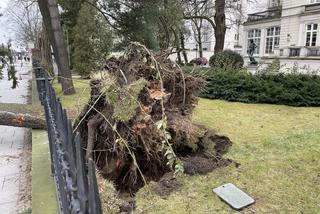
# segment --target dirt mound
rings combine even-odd
[[[133,193],[150,181],[157,181],[167,172],[183,173],[184,168],[187,172],[191,171],[197,173],[198,171],[189,167],[189,163],[200,162],[195,160],[195,154],[204,154],[201,158],[210,160],[210,170],[216,162],[221,160],[223,155],[231,145],[230,141],[218,136],[214,135],[212,130],[196,125],[191,122],[192,111],[197,103],[197,98],[192,93],[204,84],[204,80],[184,73],[179,66],[168,59],[168,54],[164,52],[153,54],[143,46],[139,44],[132,44],[120,58],[111,58],[106,63],[104,71],[98,72],[92,75],[90,84],[91,88],[91,96],[90,100],[76,121],[74,128],[80,132],[86,157],[94,159],[101,175],[105,178],[113,181],[118,190]]]

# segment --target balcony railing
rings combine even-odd
[[[299,57],[300,55],[300,50],[302,49],[298,48],[290,48],[289,51],[289,57]]]
[[[314,3],[316,4],[311,4],[305,5],[305,12],[311,12],[320,11],[320,3]]]
[[[309,47],[307,52],[307,56],[320,56],[320,47]]]
[[[279,6],[280,7],[273,8],[266,11],[257,13],[251,14],[248,15],[248,19],[247,22],[252,22],[264,20],[268,19],[279,18],[281,17],[281,7]]]

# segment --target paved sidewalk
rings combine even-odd
[[[5,68],[3,71],[3,76],[4,76],[3,80],[0,80],[0,103],[15,103],[26,104],[27,102],[27,96],[28,92],[29,82],[32,78],[32,74],[27,72],[32,69],[32,67],[30,63],[26,64],[26,62],[22,68],[21,65],[16,64],[15,67],[17,71],[18,71],[16,76],[18,76],[18,86],[16,89],[12,89],[12,81],[8,81],[7,78],[7,72]],[[23,78],[21,79],[23,80],[19,80],[19,77]]]
[[[19,196],[21,185],[22,177],[21,170],[24,164],[22,156],[26,141],[25,139],[26,133],[26,129],[6,126],[0,126],[0,213],[5,214],[18,213],[17,208],[19,204]],[[31,65],[29,64],[22,67],[20,65],[16,65],[17,72],[21,74],[22,80],[18,80],[18,88],[11,90],[12,82],[7,80],[7,71],[3,70],[4,79],[0,81],[0,103],[26,103],[28,98],[28,93],[29,81],[32,76],[27,71],[31,69]]]

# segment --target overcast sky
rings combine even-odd
[[[0,43],[5,43],[9,40],[10,36],[12,38],[13,36],[11,32],[8,28],[8,18],[6,13],[5,13],[8,3],[11,0],[0,0],[0,11],[3,15],[4,16],[0,17]]]

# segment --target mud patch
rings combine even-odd
[[[153,191],[158,195],[164,197],[169,195],[174,191],[180,188],[183,185],[173,176],[175,175],[171,172],[164,174],[164,176],[158,181],[160,182],[152,182],[149,184],[152,191]]]
[[[213,159],[196,156],[192,156],[194,157],[183,158],[182,160],[184,165],[185,173],[189,175],[202,174],[206,174],[213,171],[215,169],[219,167],[227,166],[231,164],[232,162],[232,160],[228,159],[224,159],[217,161]]]

